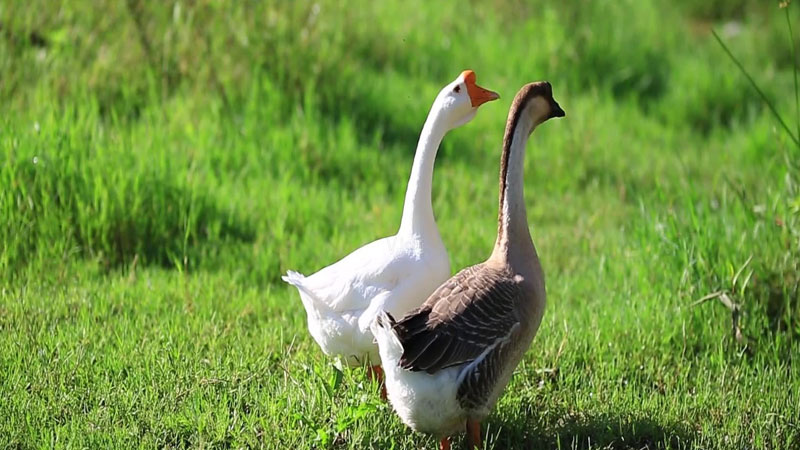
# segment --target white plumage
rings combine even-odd
[[[450,274],[449,258],[434,219],[431,203],[431,190],[434,161],[440,143],[447,131],[471,121],[481,104],[500,97],[495,93],[475,85],[475,73],[465,70],[459,77],[441,90],[434,102],[420,136],[406,194],[401,225],[396,235],[377,240],[358,249],[337,262],[309,276],[288,270],[283,280],[297,288],[307,313],[309,331],[326,355],[342,357],[349,365],[380,364],[380,358],[370,326],[378,311],[385,310],[400,316],[421,304]]]
[[[464,367],[456,366],[444,369],[432,374],[423,371],[415,372],[401,368],[399,362],[403,354],[403,347],[389,325],[390,321],[385,313],[371,325],[382,357],[385,362],[383,367],[386,379],[387,394],[396,412],[403,422],[414,430],[435,435],[450,434],[463,430],[463,409],[457,398],[457,393]]]
[[[397,235],[375,241],[358,249],[341,260],[308,277],[289,271],[283,280],[297,287],[306,310],[309,331],[326,355],[343,357],[349,365],[362,365],[365,361],[379,365],[380,358],[369,326],[377,312],[384,309],[400,315],[417,306],[444,280],[448,278],[450,269],[448,255],[441,239],[427,239],[423,248],[421,240]]]

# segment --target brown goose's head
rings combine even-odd
[[[510,108],[509,125],[514,125],[523,120],[531,124],[530,131],[537,126],[550,118],[559,117],[564,117],[565,113],[553,97],[551,84],[546,81],[540,81],[527,84],[521,88],[515,97]]]

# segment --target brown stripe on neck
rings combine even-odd
[[[528,84],[522,87],[515,97],[510,108],[504,135],[501,160],[498,223],[498,235],[497,242],[499,243],[503,240],[505,233],[503,225],[503,207],[506,197],[508,166],[513,138],[517,127],[521,118],[522,113],[530,101],[537,96],[553,96],[548,82],[538,82]]]

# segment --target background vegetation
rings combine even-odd
[[[499,92],[503,99],[483,107],[474,122],[449,134],[438,155],[433,206],[455,270],[486,258],[495,234],[499,147],[507,110],[516,90],[527,81],[548,79],[568,117],[545,125],[533,136],[526,163],[526,196],[533,235],[547,275],[549,303],[540,333],[486,427],[488,448],[786,448],[800,445],[800,296],[800,152],[711,35],[714,28],[752,74],[796,135],[800,133],[794,70],[797,60],[786,22],[800,29],[800,7],[779,8],[777,2],[606,0],[586,2],[294,2],[197,0],[65,2],[13,0],[0,4],[0,395],[0,447],[433,448],[435,441],[405,429],[360,370],[338,371],[309,338],[299,298],[278,278],[287,268],[311,273],[370,240],[396,232],[417,135],[435,93],[465,68],[475,69],[481,84]]]

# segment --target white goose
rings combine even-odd
[[[401,315],[418,306],[450,275],[449,259],[435,222],[431,201],[431,190],[434,161],[440,142],[448,131],[469,122],[483,103],[499,98],[498,94],[477,86],[474,71],[466,70],[441,90],[434,102],[421,132],[407,189],[400,228],[396,235],[374,241],[356,250],[337,262],[307,277],[289,270],[282,279],[297,288],[307,313],[308,326],[310,333],[326,355],[341,357],[350,366],[370,364],[370,369],[378,378],[382,378],[378,349],[370,329],[370,325],[378,311],[386,310],[394,314]]]
[[[523,193],[523,165],[526,141],[536,126],[553,117],[564,117],[564,112],[553,98],[550,84],[545,82],[527,84],[519,91],[510,108],[503,144],[500,174],[500,199],[498,233],[493,252],[487,261],[464,269],[441,285],[421,306],[396,321],[391,315],[380,312],[372,326],[383,361],[389,400],[404,423],[418,431],[434,434],[441,439],[441,449],[450,449],[449,435],[466,429],[468,447],[480,446],[480,421],[486,417],[502,392],[537,331],[543,315],[546,297],[543,271],[529,231]]]

